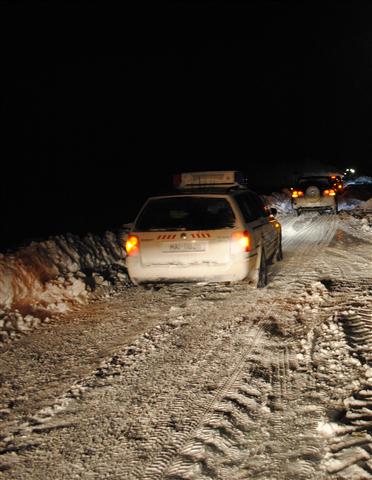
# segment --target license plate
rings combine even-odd
[[[162,251],[165,252],[201,252],[206,251],[207,247],[207,242],[171,242],[173,243],[168,243],[163,245]]]

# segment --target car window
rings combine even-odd
[[[259,196],[254,194],[255,193],[250,192],[248,195],[252,203],[257,211],[258,217],[267,217],[268,215],[268,211],[262,200],[261,200]]]
[[[227,228],[233,227],[235,223],[235,217],[230,205],[225,198],[183,196],[181,197],[175,197],[152,199],[148,202],[137,221],[135,227],[135,231],[156,231],[179,230],[207,230]]]
[[[236,200],[240,208],[245,221],[250,222],[262,217],[266,217],[267,215],[265,206],[258,196],[250,192],[248,192],[241,195],[237,195]]]

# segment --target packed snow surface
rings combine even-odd
[[[372,215],[367,208],[358,208],[335,215],[304,214],[298,217],[284,210],[278,216],[283,228],[283,260],[270,266],[268,287],[254,290],[246,282],[140,286],[130,286],[125,275],[120,240],[113,235],[87,240],[71,238],[67,247],[60,248],[60,238],[27,247],[39,254],[32,262],[19,251],[2,257],[2,268],[14,266],[1,286],[3,311],[13,312],[29,302],[47,313],[51,297],[50,321],[6,339],[0,352],[0,453],[0,474],[10,480],[55,478],[152,480],[333,479],[372,479],[372,364]],[[108,283],[105,287],[87,280],[97,274]],[[66,279],[82,280],[83,287],[70,287]],[[16,275],[16,288],[10,287],[9,275]],[[60,288],[55,290],[48,285],[57,278]],[[70,308],[61,314],[60,303]]]

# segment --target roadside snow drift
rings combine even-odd
[[[269,206],[277,209],[278,214],[291,213],[292,209],[291,202],[291,193],[288,189],[284,189],[280,192],[272,192],[271,195],[264,195],[265,199]]]
[[[14,253],[0,254],[0,339],[4,340],[18,332],[24,332],[44,321],[54,314],[67,312],[72,306],[86,302],[92,292],[109,292],[114,286],[126,281],[127,277],[124,265],[124,252],[120,244],[120,235],[112,232],[106,232],[101,236],[89,234],[83,238],[69,234],[54,237],[42,242],[33,242],[28,246],[20,249]]]
[[[122,230],[115,233],[109,231],[101,235],[89,234],[82,238],[71,233],[54,237],[42,242],[35,242],[12,253],[0,254],[0,342],[31,330],[42,322],[48,322],[51,317],[68,312],[72,308],[98,297],[112,293],[119,287],[127,284],[128,278],[124,264],[125,253],[122,244],[123,234],[128,231],[129,225],[123,225]],[[372,199],[365,202],[355,201],[346,208],[343,204],[340,209],[357,218],[362,218],[362,230],[370,233],[372,221],[367,212],[372,212]],[[284,190],[265,196],[268,205],[277,208],[279,219],[281,215],[291,214],[290,191]]]

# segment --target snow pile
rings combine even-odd
[[[365,203],[361,200],[355,199],[344,199],[341,197],[338,201],[338,203],[339,211],[343,210],[346,211],[350,211],[359,208]]]
[[[355,199],[347,199],[346,201],[342,199],[339,202],[339,209],[342,210],[351,211],[351,210],[368,212],[372,212],[372,198],[370,198],[370,199],[366,201]]]
[[[372,177],[366,176],[361,176],[354,179],[348,180],[347,179],[345,183],[346,185],[355,184],[372,184]]]
[[[372,211],[372,199],[371,197],[368,201],[360,202],[360,204],[358,205],[358,209],[359,208],[366,211]]]
[[[107,231],[102,236],[89,234],[83,238],[70,234],[53,237],[43,242],[35,242],[12,253],[0,254],[0,341],[15,336],[17,332],[25,332],[35,327],[42,321],[48,321],[52,315],[69,311],[74,305],[81,304],[92,298],[92,294],[99,295],[105,294],[128,280],[124,264],[124,251],[121,245],[121,234]]]
[[[352,210],[356,209],[368,211],[372,211],[372,197],[367,199],[353,198],[345,198],[341,197],[339,200],[339,209],[346,210]]]
[[[343,227],[346,231],[350,231],[354,236],[361,237],[363,233],[369,234],[365,238],[369,238],[370,234],[372,234],[372,214],[367,211],[357,208],[354,209],[341,211],[338,217],[338,221],[343,223]]]
[[[370,217],[366,217],[361,219],[361,230],[368,233],[372,233],[372,218]]]
[[[293,213],[291,202],[291,193],[288,189],[284,189],[280,192],[272,192],[271,195],[264,195],[265,198],[270,207],[276,208],[279,214],[289,213]]]

